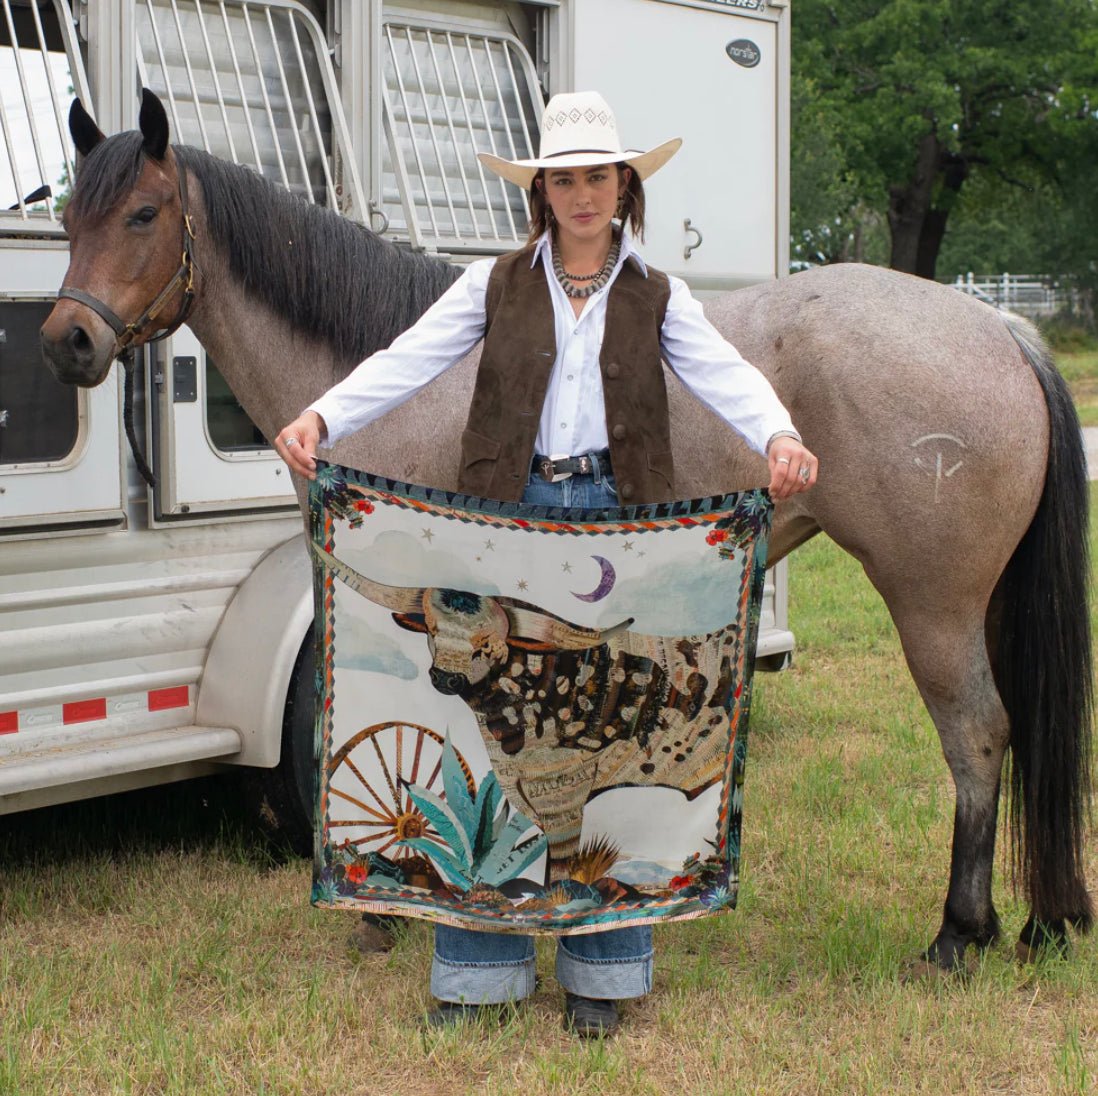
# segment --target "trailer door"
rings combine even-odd
[[[696,288],[732,288],[786,274],[787,237],[788,11],[785,5],[755,0],[587,0],[574,5],[575,86],[600,88],[614,107],[619,127],[627,140],[649,147],[676,135],[685,139],[682,149],[647,185],[650,215],[643,255],[657,267],[685,278]]]
[[[64,0],[26,5],[0,4],[0,313],[0,533],[35,532],[54,527],[109,527],[122,522],[118,381],[114,374],[94,390],[80,390],[59,384],[44,366],[37,333],[53,306],[69,260],[59,211],[72,177],[74,155],[65,119],[73,90],[87,99],[87,85],[69,4]]]

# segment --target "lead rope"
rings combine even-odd
[[[139,472],[150,488],[156,488],[156,479],[139,446],[135,431],[133,413],[134,357],[132,349],[128,348],[118,358],[124,369],[123,420],[126,436]]]

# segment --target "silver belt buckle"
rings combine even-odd
[[[570,478],[572,474],[571,472],[560,472],[544,477],[551,483],[556,483]],[[549,455],[546,471],[552,472],[552,468],[556,461],[566,459],[571,455],[564,452],[564,454]]]

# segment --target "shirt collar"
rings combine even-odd
[[[648,274],[646,265],[643,259],[633,246],[630,235],[623,230],[618,266],[620,268],[626,259],[631,258],[641,274],[647,279]],[[539,237],[534,247],[531,263],[531,269],[539,260],[543,260],[547,270],[551,269],[551,236],[548,230]]]

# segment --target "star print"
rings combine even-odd
[[[643,550],[638,552],[638,557],[643,557],[647,554]]]
[[[427,539],[429,543],[433,540],[434,535],[433,531],[428,528],[424,528],[421,533],[421,537]]]
[[[517,588],[521,591],[526,591],[528,588],[528,584],[526,580],[518,580],[517,584]]]
[[[572,565],[568,562],[564,562],[561,566],[562,572],[570,573],[572,570]]]
[[[489,538],[485,543],[485,551],[494,551],[494,542]]]
[[[624,544],[624,551],[633,551],[633,543],[627,540]]]

